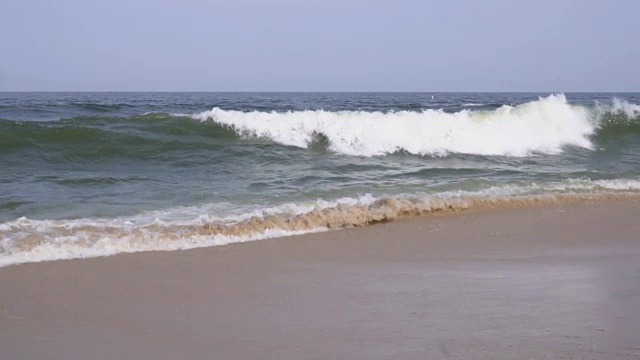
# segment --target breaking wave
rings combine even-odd
[[[305,204],[287,204],[272,208],[249,211],[232,217],[220,218],[201,213],[203,209],[193,208],[193,214],[182,214],[178,216],[170,211],[163,215],[154,213],[134,218],[56,220],[40,220],[21,218],[0,224],[0,266],[29,262],[104,256],[120,253],[147,251],[162,251],[197,248],[352,227],[361,227],[407,217],[495,208],[509,208],[539,205],[602,200],[640,198],[640,180],[599,180],[577,179],[541,186],[537,185],[493,187],[480,192],[470,193],[461,191],[422,196],[412,195],[388,197],[374,197],[368,194],[357,198],[344,198],[334,201],[319,200]]]
[[[593,137],[601,128],[635,125],[640,114],[640,106],[615,99],[612,105],[597,104],[592,107],[569,104],[564,94],[556,94],[517,106],[504,105],[492,111],[480,111],[464,110],[454,113],[448,113],[443,110],[383,112],[350,111],[330,112],[321,110],[288,112],[243,112],[217,108],[191,116],[203,122],[210,121],[229,127],[240,135],[266,138],[285,145],[307,148],[314,144],[319,135],[325,138],[330,150],[348,155],[371,156],[403,152],[414,154],[443,156],[449,153],[522,157],[536,153],[557,154],[567,145],[587,149],[594,149]]]
[[[615,141],[621,136],[640,133],[640,105],[616,99],[610,104],[597,103],[593,106],[571,105],[563,94],[556,94],[516,106],[503,105],[492,110],[467,109],[454,113],[438,110],[376,112],[362,111],[343,111],[333,112],[321,110],[278,112],[224,110],[217,108],[194,115],[154,113],[121,117],[97,116],[68,118],[55,121],[20,121],[0,119],[0,153],[28,150],[43,151],[62,150],[65,159],[74,158],[107,159],[111,157],[142,157],[157,156],[168,151],[203,148],[214,150],[221,145],[241,139],[260,138],[283,145],[316,150],[328,150],[346,155],[367,156],[385,155],[402,152],[419,155],[442,156],[453,153],[462,154],[522,157],[538,153],[555,154],[570,146],[586,149],[597,149],[600,142]]]

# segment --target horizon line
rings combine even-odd
[[[580,91],[562,90],[564,91],[551,90],[511,91],[426,91],[422,90],[418,91],[405,91],[397,90],[387,91],[371,90],[367,91],[359,90],[322,90],[318,91],[308,90],[0,90],[0,93],[284,93],[377,93],[420,93],[435,94],[439,93],[443,94],[450,93],[540,93],[558,94],[561,93],[640,93],[640,90],[632,91],[613,91],[609,90],[587,91]]]

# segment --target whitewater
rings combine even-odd
[[[10,100],[0,100],[0,214],[0,266],[32,262],[114,255],[127,252],[180,250],[369,225],[409,217],[461,211],[636,198],[640,193],[640,95],[628,94],[439,94],[434,101],[429,94],[335,94],[113,93],[8,94]]]
[[[525,156],[536,153],[555,154],[560,152],[563,146],[576,146],[592,150],[593,145],[589,138],[601,124],[606,113],[623,113],[629,118],[636,118],[640,112],[640,106],[615,99],[613,107],[600,106],[592,110],[569,104],[564,94],[558,94],[517,106],[504,105],[493,111],[476,111],[464,110],[450,114],[441,109],[434,110],[387,112],[346,111],[332,112],[320,110],[284,113],[227,111],[217,108],[193,115],[193,118],[203,121],[211,121],[230,127],[239,134],[267,138],[282,144],[306,148],[323,136],[329,140],[331,150],[349,155],[372,156],[390,154],[401,151],[419,155],[434,155],[443,156],[449,153],[484,155]]]

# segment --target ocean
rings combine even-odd
[[[186,249],[366,225],[405,216],[533,202],[560,201],[588,198],[637,196],[640,189],[640,93],[178,93],[16,93],[0,92],[0,266],[27,262],[111,255],[123,252]]]

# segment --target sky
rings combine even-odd
[[[0,91],[465,91],[640,91],[639,0],[541,0],[531,1],[481,0],[395,1],[357,0],[102,0],[1,0],[0,5]]]

